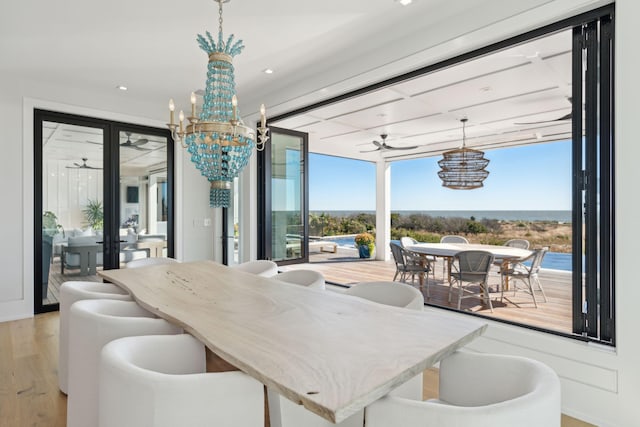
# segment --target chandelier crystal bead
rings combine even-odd
[[[189,153],[196,168],[210,183],[210,207],[228,207],[231,201],[230,189],[233,179],[237,177],[248,163],[254,147],[261,151],[269,138],[264,105],[260,107],[261,118],[257,140],[254,131],[245,125],[241,118],[237,103],[234,70],[232,59],[241,52],[244,47],[242,40],[235,40],[232,33],[225,42],[222,29],[222,4],[230,0],[213,0],[219,3],[219,28],[217,42],[208,30],[204,36],[199,34],[197,38],[198,45],[208,56],[207,77],[202,107],[199,115],[196,114],[196,100],[195,93],[191,93],[191,116],[187,117],[189,124],[184,125],[184,112],[180,112],[178,125],[174,121],[175,104],[171,99],[169,104],[170,114],[169,127],[175,140],[180,140]]]

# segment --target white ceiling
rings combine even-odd
[[[406,64],[427,64],[464,50],[464,37],[481,28],[473,24],[481,14],[483,26],[498,23],[518,29],[510,35],[530,29],[533,21],[545,22],[545,8],[556,8],[555,20],[601,5],[608,0],[531,0],[512,2],[501,0],[416,0],[405,8],[394,0],[326,0],[313,2],[294,0],[233,0],[224,6],[224,34],[233,33],[245,42],[246,49],[234,59],[239,100],[244,118],[253,117],[261,100],[266,102],[269,115],[279,114],[297,107],[381,80],[378,75],[410,71]],[[187,109],[189,92],[204,87],[207,57],[196,45],[196,33],[217,32],[217,3],[212,0],[190,0],[182,4],[165,0],[112,0],[107,2],[23,0],[6,4],[0,18],[0,76],[7,81],[37,81],[73,91],[117,100],[124,113],[144,107],[144,117],[166,121],[168,98],[175,98],[178,108]],[[371,141],[387,131],[390,145],[422,145],[419,149],[405,154],[440,151],[460,144],[460,117],[469,116],[468,143],[486,146],[507,141],[541,141],[567,133],[566,123],[541,126],[515,126],[513,122],[553,119],[570,111],[568,69],[568,34],[521,47],[397,85],[339,105],[331,105],[278,124],[311,132],[312,151],[376,161],[381,153],[359,153],[374,147]],[[451,47],[448,51],[431,53],[434,47]],[[129,87],[127,93],[116,90],[117,84]],[[266,67],[276,70],[271,76],[262,72]],[[386,157],[397,155],[398,151],[381,154]],[[418,54],[429,50],[420,60]]]
[[[567,139],[571,137],[571,120],[558,120],[571,112],[571,32],[567,30],[413,79],[279,121],[273,125],[309,133],[311,152],[375,161],[382,158],[393,160],[439,154],[443,151],[460,147],[462,143],[461,118],[468,118],[466,131],[468,147],[484,149]],[[418,147],[410,150],[378,150],[372,141],[381,142],[380,134],[389,134],[386,143],[393,147]]]
[[[103,134],[101,129],[51,122],[43,122],[43,157],[45,161],[58,161],[68,168],[83,168],[87,166],[91,168],[102,168],[104,147]],[[134,133],[120,132],[119,137],[120,148],[119,155],[120,173],[124,176],[138,176],[147,175],[152,171],[166,170],[167,154],[167,139],[158,136]],[[128,140],[135,144],[127,144]]]

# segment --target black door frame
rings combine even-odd
[[[276,261],[280,265],[303,263],[309,262],[309,253],[308,249],[309,233],[308,217],[309,213],[309,179],[308,160],[309,156],[308,143],[308,134],[306,133],[282,128],[270,127],[271,139],[263,151],[258,151],[257,162],[258,196],[257,229],[257,237],[258,259],[272,259],[272,223],[270,214],[272,205],[272,188],[271,183],[272,177],[271,158],[272,154],[271,147],[274,133],[293,136],[302,138],[301,165],[301,172],[302,176],[300,197],[302,207],[303,239],[301,243],[301,256],[295,259]]]
[[[34,165],[34,221],[33,225],[34,261],[34,314],[59,310],[59,303],[43,305],[42,278],[43,271],[42,264],[42,168],[43,155],[42,144],[42,122],[47,121],[102,129],[104,141],[103,170],[103,206],[112,206],[112,209],[104,209],[104,234],[103,249],[105,269],[119,268],[119,238],[115,235],[119,228],[120,195],[119,174],[119,131],[125,131],[167,137],[167,160],[168,212],[167,245],[168,257],[174,257],[174,227],[175,212],[174,199],[175,180],[174,171],[174,142],[168,129],[159,128],[46,110],[35,108],[34,113]]]

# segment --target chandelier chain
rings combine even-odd
[[[466,123],[468,119],[466,118],[462,118],[461,121],[463,125],[462,129],[463,139],[462,143],[463,141],[462,147],[463,149],[466,148]]]
[[[219,0],[221,1],[218,1],[219,5],[219,33],[222,34],[223,32],[223,5],[222,7],[223,1]]]

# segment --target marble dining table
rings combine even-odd
[[[335,291],[312,289],[236,270],[212,261],[198,261],[120,270],[106,270],[98,273],[106,280],[122,287],[143,307],[161,317],[180,326],[204,343],[213,353],[282,395],[334,423],[340,422],[481,335],[487,326],[486,322],[433,309],[418,311],[383,305]]]

